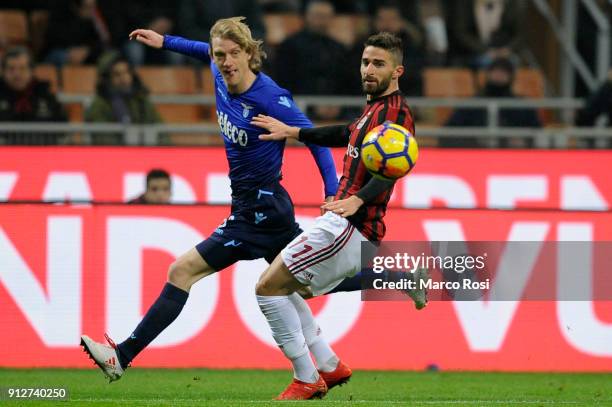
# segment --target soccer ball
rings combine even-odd
[[[365,166],[372,175],[388,179],[397,179],[402,177],[412,170],[418,157],[418,146],[415,139],[409,131],[403,127],[394,123],[388,121],[371,130],[364,138],[361,149],[362,160]]]

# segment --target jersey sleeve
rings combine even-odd
[[[312,123],[296,105],[291,96],[285,93],[272,97],[266,108],[266,114],[279,120],[290,126],[302,128],[312,128]],[[314,158],[324,182],[325,196],[333,196],[337,193],[338,183],[335,164],[331,152],[328,148],[309,143],[305,143]]]
[[[376,177],[371,177],[371,179],[355,194],[366,203],[370,202],[377,198],[381,194],[391,189],[395,185],[395,180],[389,180],[383,179]]]
[[[281,121],[290,126],[304,128],[310,128],[313,126],[311,121],[306,116],[297,106],[290,95],[287,93],[280,93],[282,94],[272,95],[269,102],[266,107],[267,115],[271,116]]]
[[[347,125],[330,125],[330,126],[307,128],[301,128],[299,134],[299,140],[304,142],[316,144],[321,146],[336,147],[346,147],[349,142],[350,136],[350,132]]]
[[[164,39],[162,48],[198,59],[207,63],[210,63],[209,47],[210,48],[208,43],[204,42],[189,40],[178,36],[164,35]]]

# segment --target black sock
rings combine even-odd
[[[403,280],[414,280],[413,274],[409,272],[400,272],[385,270],[381,273],[375,273],[370,269],[364,269],[352,277],[346,278],[336,287],[326,294],[330,294],[338,292],[348,292],[364,290],[374,288],[374,279],[381,279],[386,282],[399,282]]]
[[[337,292],[347,292],[358,291],[362,290],[362,281],[363,277],[361,271],[352,277],[346,278],[336,287],[326,294],[336,293]]]
[[[124,370],[138,354],[166,328],[175,320],[180,313],[187,300],[189,293],[169,283],[166,283],[160,295],[151,307],[128,339],[118,345],[120,363]]]

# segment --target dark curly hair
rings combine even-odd
[[[391,33],[387,32],[382,32],[375,34],[368,37],[364,44],[364,48],[370,46],[371,46],[387,50],[388,52],[392,54],[394,58],[397,65],[401,65],[403,60],[403,44],[401,39],[397,36]]]

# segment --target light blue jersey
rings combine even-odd
[[[270,77],[263,73],[257,73],[255,81],[248,90],[240,94],[230,94],[221,74],[214,63],[210,62],[209,45],[204,42],[193,41],[178,37],[165,35],[163,48],[188,55],[210,63],[215,87],[216,113],[221,133],[223,137],[230,170],[229,174],[234,197],[240,196],[243,192],[271,182],[280,178],[285,141],[263,141],[258,138],[263,129],[249,124],[253,117],[259,114],[271,116],[291,126],[302,127],[313,127],[310,121],[295,104],[290,93],[276,84]],[[336,169],[329,149],[313,145],[307,145],[314,157],[324,180],[326,197],[335,195],[337,188]]]

